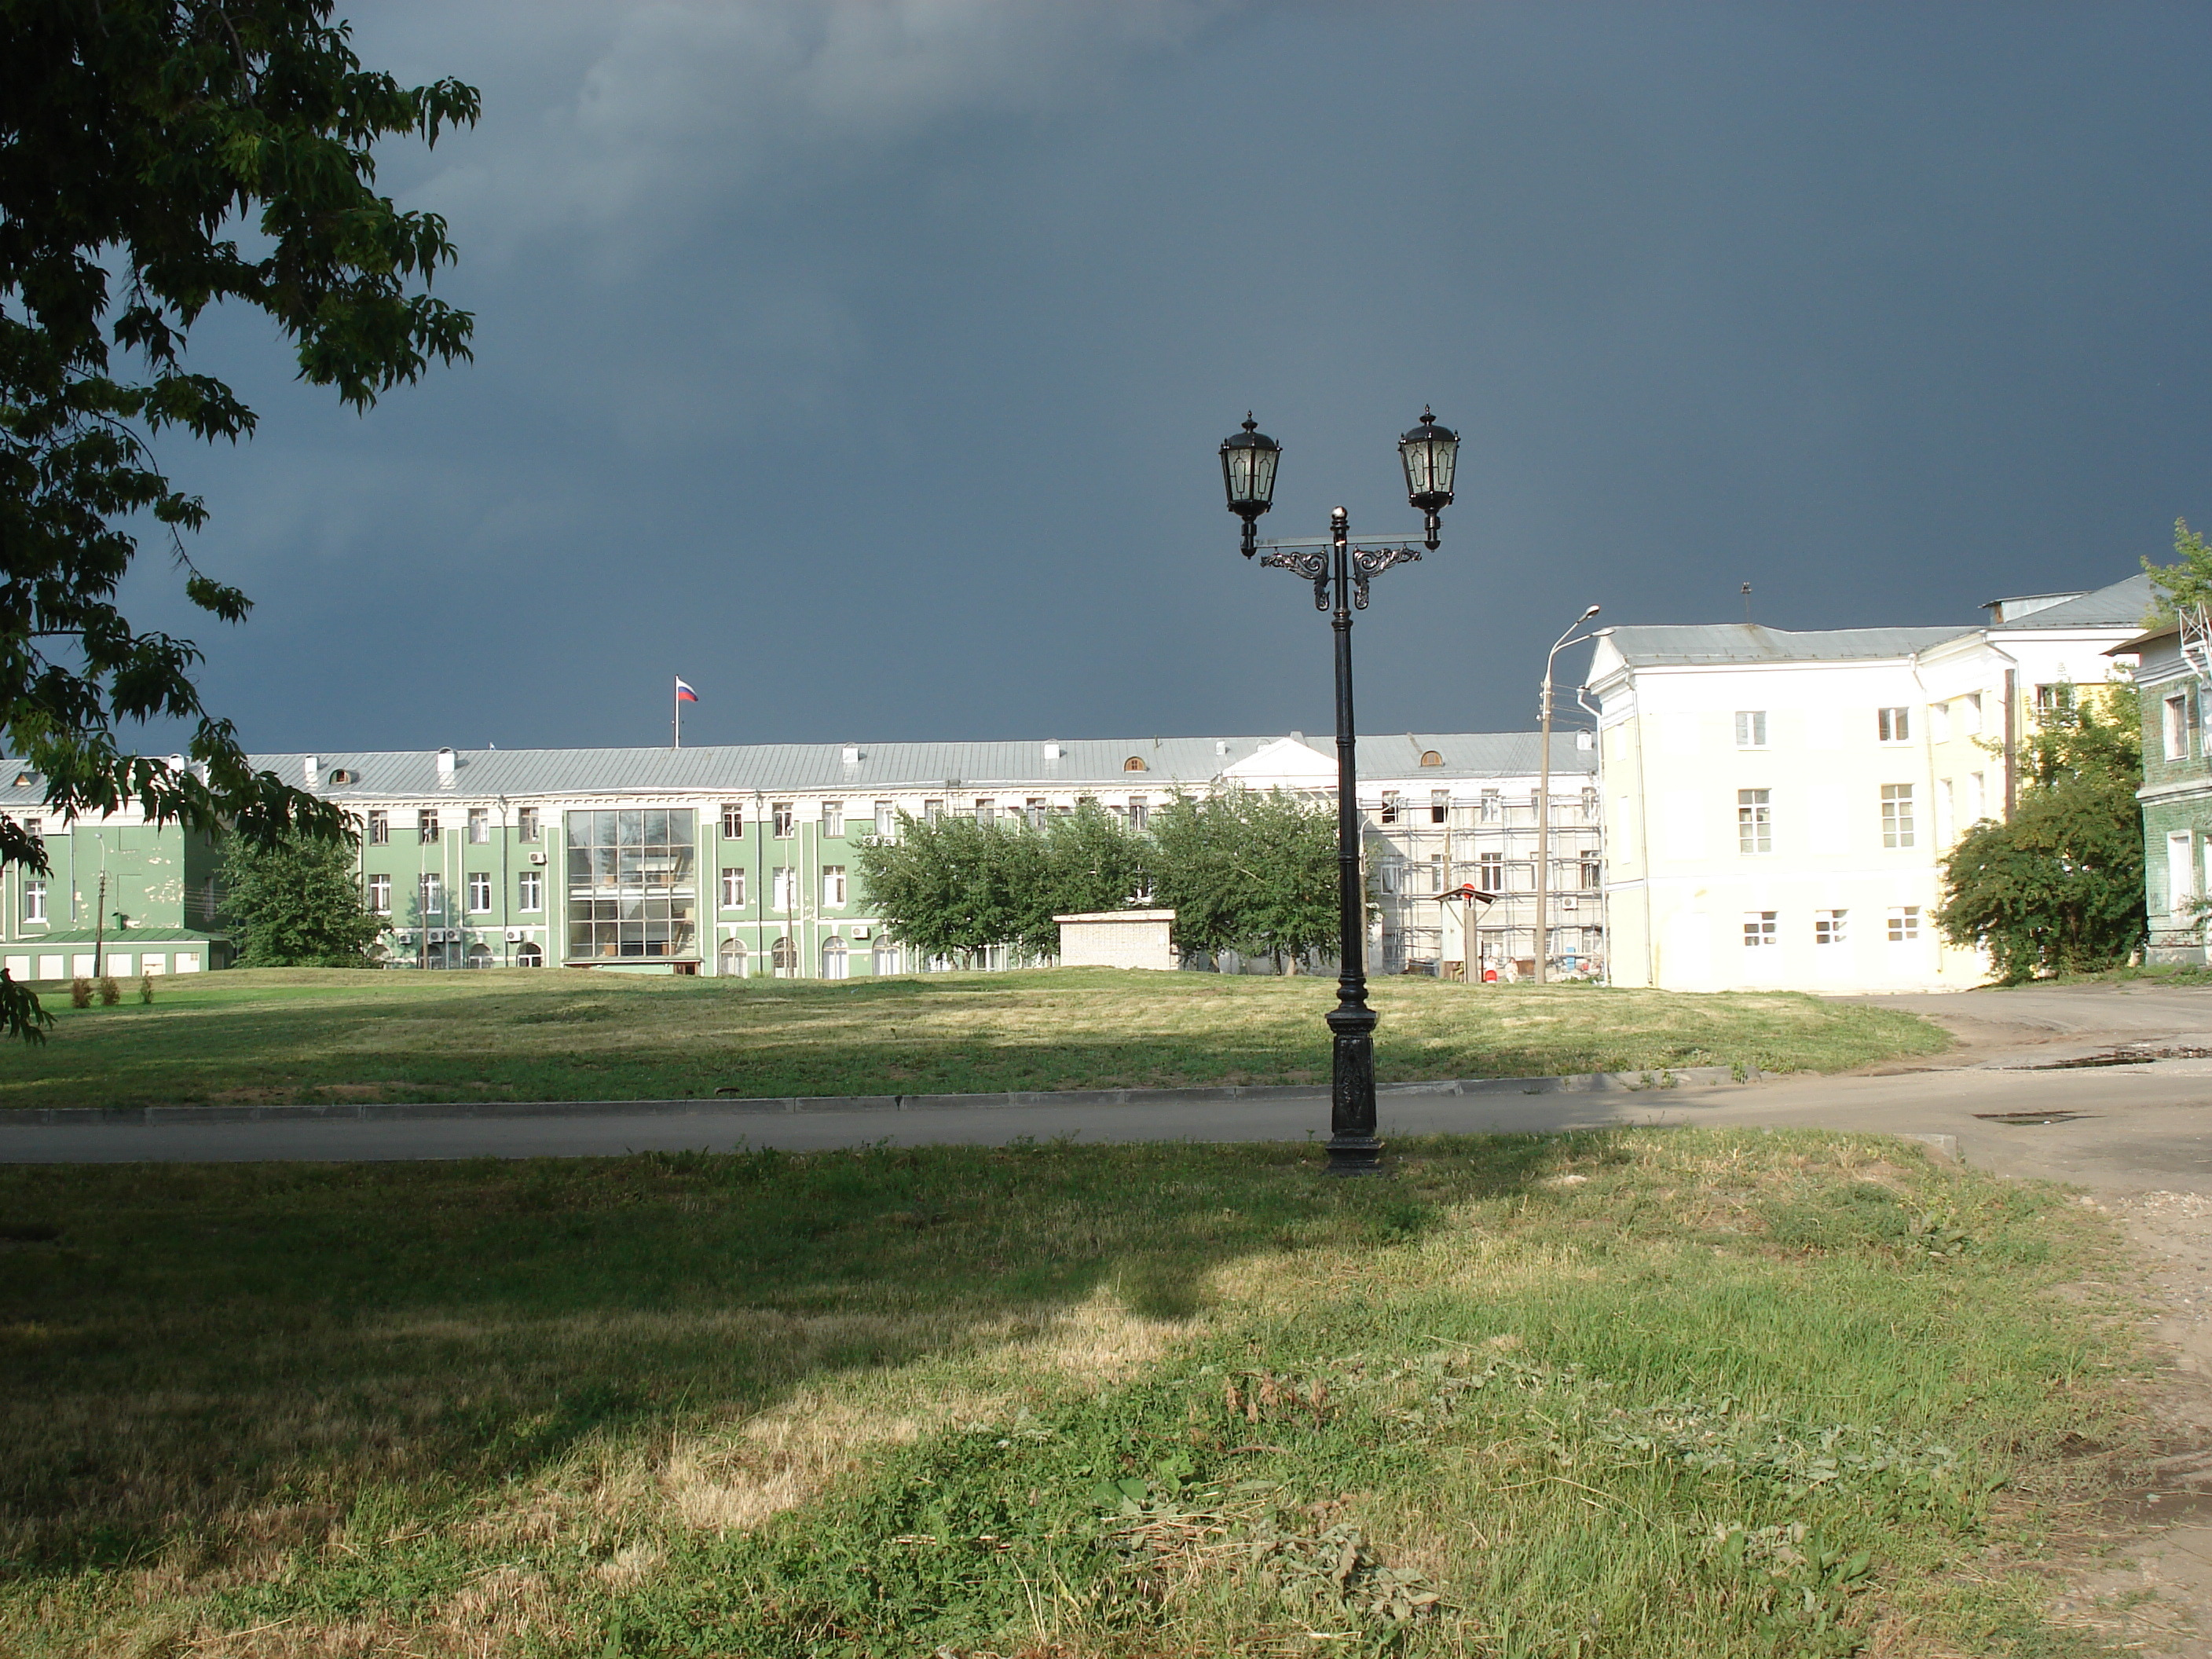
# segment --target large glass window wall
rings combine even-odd
[[[690,810],[577,811],[567,814],[569,915],[568,957],[574,960],[697,958],[695,813]]]

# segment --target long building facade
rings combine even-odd
[[[1334,799],[1334,743],[1289,737],[532,750],[468,750],[262,755],[254,763],[339,805],[360,823],[359,872],[364,902],[386,924],[380,956],[392,968],[580,967],[615,971],[842,979],[935,968],[889,936],[860,880],[856,853],[865,840],[951,813],[1036,827],[1089,801],[1140,829],[1171,798],[1243,786]],[[1533,833],[1537,738],[1513,734],[1408,734],[1360,740],[1361,800],[1375,919],[1370,945],[1374,971],[1517,975],[1534,965]],[[227,962],[215,849],[125,815],[41,830],[59,863],[43,887],[6,894],[4,954],[9,973],[30,980],[91,971],[88,876],[106,869],[112,893],[131,895],[104,938],[108,971],[188,971]],[[1594,750],[1571,732],[1553,739],[1552,959],[1567,971],[1595,971],[1605,957]],[[20,820],[40,816],[40,781],[20,769],[0,805]],[[1486,905],[1449,896],[1468,884],[1500,896]],[[157,876],[125,878],[131,859]],[[1001,947],[987,965],[1013,965]]]

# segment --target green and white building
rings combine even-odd
[[[676,749],[468,750],[255,756],[255,763],[326,798],[360,820],[359,870],[366,902],[387,921],[381,950],[392,967],[563,966],[632,972],[844,978],[932,968],[887,939],[859,878],[857,849],[866,837],[896,834],[901,813],[924,821],[951,813],[1036,826],[1089,800],[1138,827],[1174,795],[1241,786],[1334,797],[1334,743],[1289,737],[724,746]],[[1480,921],[1477,951],[1507,966],[1535,948],[1530,861],[1537,738],[1512,734],[1407,734],[1362,738],[1358,762],[1380,915],[1371,945],[1376,971],[1443,971],[1465,956],[1466,907],[1445,895],[1462,882],[1509,890]],[[53,979],[54,933],[91,936],[87,873],[104,857],[114,878],[108,908],[129,913],[107,948],[150,963],[158,933],[171,971],[228,960],[207,927],[220,911],[213,849],[125,815],[48,836],[64,853],[38,910],[11,872],[4,928],[11,972]],[[1571,928],[1552,935],[1553,956],[1595,964],[1604,952],[1593,751],[1570,732],[1553,738],[1554,921],[1571,907]],[[1,810],[22,819],[40,816],[40,781],[21,772]]]
[[[2138,793],[2143,819],[2148,961],[2172,963],[2203,963],[2207,958],[2204,921],[2197,907],[2203,895],[2212,889],[2212,755],[2208,755],[2203,706],[2212,672],[2201,631],[2187,640],[2179,622],[2151,629],[2115,647],[2114,656],[2134,656],[2142,720],[2143,783]]]

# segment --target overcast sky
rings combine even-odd
[[[157,550],[132,580],[135,612],[200,638],[211,700],[262,750],[665,743],[672,675],[697,687],[687,743],[1328,731],[1329,634],[1297,579],[1239,559],[1214,451],[1249,407],[1285,450],[1270,535],[1319,535],[1340,501],[1358,532],[1412,529],[1393,445],[1428,402],[1465,440],[1442,551],[1381,578],[1356,631],[1364,729],[1495,730],[1530,726],[1545,647],[1588,603],[1619,623],[1741,620],[1747,580],[1758,621],[1789,629],[1972,621],[1999,594],[2104,585],[2168,552],[2174,517],[2210,520],[2212,9],[2193,6],[1237,4],[1034,0],[642,4],[386,0],[356,19],[362,56],[412,82],[452,74],[483,88],[483,122],[436,149],[392,145],[380,177],[402,202],[447,215],[462,259],[437,289],[477,315],[477,356],[358,417],[289,380],[290,360],[262,323],[220,318],[199,331],[199,366],[233,376],[264,416],[243,449],[163,453],[214,511],[195,556],[259,601],[244,629],[184,617]]]

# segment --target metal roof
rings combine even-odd
[[[441,786],[436,750],[318,752],[313,755],[316,792],[334,799],[574,797],[670,793],[745,794],[942,790],[987,795],[1012,790],[1200,788],[1279,738],[1142,738],[729,746],[454,750],[453,783]],[[1539,770],[1539,733],[1381,733],[1359,739],[1358,759],[1363,780],[1435,779],[1533,775]],[[1552,769],[1564,775],[1595,770],[1595,751],[1579,750],[1572,729],[1553,732]],[[41,779],[15,787],[21,764],[0,773],[0,806],[29,810],[44,794]],[[251,763],[295,785],[306,785],[307,753],[253,754]],[[1334,738],[1290,734],[1334,764]],[[1421,767],[1426,751],[1441,756],[1442,766]],[[351,781],[332,784],[336,771],[351,774]],[[1125,769],[1132,757],[1145,763],[1141,772]]]
[[[1969,627],[1884,627],[1795,633],[1753,624],[1722,623],[1687,625],[1628,625],[1613,627],[1605,636],[1628,665],[1638,666],[1722,665],[1792,661],[1875,659],[1905,657],[1980,630]]]
[[[2045,608],[2031,611],[2016,622],[1990,624],[1991,632],[2005,632],[2075,629],[2140,628],[2154,606],[2148,574],[2140,573],[2116,583]]]

